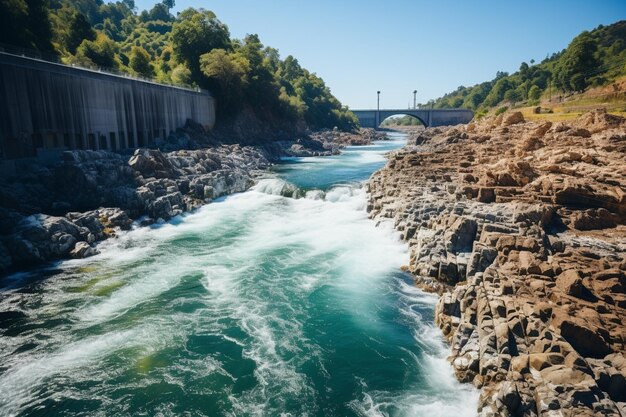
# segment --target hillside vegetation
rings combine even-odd
[[[149,10],[137,11],[133,0],[106,2],[102,0],[0,0],[0,42],[6,45],[38,50],[55,56],[65,63],[117,71],[179,85],[196,86],[209,89],[218,101],[218,120],[233,119],[245,109],[260,119],[270,123],[305,124],[312,128],[337,128],[350,131],[359,125],[356,117],[334,97],[322,79],[304,68],[291,56],[281,59],[278,50],[263,44],[257,35],[251,34],[240,40],[231,38],[227,25],[222,22],[209,10],[189,8],[174,16],[171,12],[175,0],[164,0]]]
[[[456,90],[426,104],[421,107],[448,108],[462,107],[475,110],[479,116],[491,111],[502,112],[512,107],[547,105],[546,109],[534,109],[528,113],[554,112],[573,112],[572,116],[577,115],[576,107],[585,106],[593,107],[599,104],[621,102],[621,107],[612,106],[617,113],[625,110],[626,95],[621,81],[626,75],[626,21],[620,21],[608,26],[599,26],[591,31],[585,31],[573,39],[567,48],[546,58],[541,63],[535,63],[533,59],[528,63],[522,62],[518,71],[512,74],[498,71],[494,79],[470,87],[460,86]]]

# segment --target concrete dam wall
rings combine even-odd
[[[65,149],[95,149],[119,150],[152,145],[157,138],[164,138],[171,132],[184,125],[190,119],[209,128],[215,124],[215,102],[208,92],[169,86],[25,57],[0,52],[0,160],[35,157]]]

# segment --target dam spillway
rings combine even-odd
[[[66,149],[120,150],[152,145],[157,138],[164,138],[172,131],[183,126],[190,119],[208,128],[215,124],[215,101],[207,91],[170,86],[133,78],[81,68],[0,52],[0,149],[0,160],[36,157]]]

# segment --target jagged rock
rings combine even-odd
[[[478,227],[477,223],[474,219],[462,217],[459,217],[450,227],[446,232],[444,238],[446,242],[446,251],[454,253],[471,251],[472,244],[475,239]]]
[[[566,294],[575,297],[579,298],[583,298],[586,290],[583,283],[582,276],[578,270],[571,269],[564,272],[557,277],[556,282],[558,287]]]
[[[127,230],[131,228],[132,220],[145,215],[166,221],[187,210],[191,210],[211,199],[224,195],[243,191],[253,185],[253,178],[258,171],[269,166],[271,155],[266,149],[236,145],[226,145],[204,149],[181,150],[173,142],[177,137],[198,144],[201,133],[192,130],[168,140],[169,147],[177,150],[166,152],[150,149],[138,149],[131,158],[105,151],[68,151],[63,153],[62,161],[52,167],[31,168],[31,174],[15,178],[0,178],[0,235],[6,236],[5,243],[10,254],[2,259],[10,264],[1,271],[24,266],[31,267],[47,260],[67,257],[74,244],[85,242],[90,245],[116,235],[116,229]],[[25,217],[20,213],[33,214]]]
[[[159,151],[150,149],[141,148],[136,150],[128,162],[129,166],[140,173],[145,177],[166,178],[170,178],[174,176],[174,169],[169,160]]]
[[[575,229],[584,231],[587,230],[594,230],[610,228],[614,228],[617,224],[612,214],[607,210],[603,208],[599,209],[592,209],[576,212],[572,219],[572,225]]]
[[[98,251],[85,242],[78,242],[75,246],[70,253],[71,258],[84,258],[93,256],[99,253]]]
[[[420,146],[409,145],[390,154],[387,166],[373,175],[368,185],[370,218],[392,220],[412,250],[407,271],[413,273],[418,286],[442,294],[435,310],[435,321],[451,345],[450,361],[459,380],[472,383],[481,390],[478,411],[479,416],[623,415],[625,411],[623,390],[626,379],[626,331],[623,325],[626,321],[626,170],[626,126],[625,119],[596,112],[569,123],[527,123],[508,115],[474,122],[465,129],[467,141],[459,127],[430,129],[420,132]]]
[[[583,322],[570,320],[564,320],[560,326],[561,335],[566,339],[580,355],[595,358],[602,358],[613,352],[609,345],[604,338],[595,331],[586,326]]]
[[[520,112],[514,112],[509,114],[508,114],[503,118],[502,123],[503,126],[510,126],[515,124],[522,123],[525,121],[523,114]]]

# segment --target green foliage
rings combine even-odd
[[[152,77],[154,73],[153,69],[150,63],[151,57],[145,49],[140,46],[133,46],[130,53],[129,62],[129,67],[137,74],[146,77]]]
[[[94,41],[88,40],[84,40],[77,49],[76,56],[79,63],[89,66],[94,66],[107,69],[117,69],[119,66],[119,62],[116,56],[117,52],[117,45],[103,33],[99,33]]]
[[[507,90],[515,89],[515,86],[509,76],[505,76],[498,79],[494,85],[485,99],[482,105],[489,107],[493,107],[502,101]]]
[[[214,49],[230,49],[230,43],[229,32],[227,26],[218,20],[213,12],[205,10],[197,10],[189,8],[179,14],[178,18],[172,27],[171,40],[172,46],[175,53],[179,60],[184,63],[191,71],[194,78],[198,78],[202,75],[200,68],[200,56]]]
[[[274,76],[274,72],[271,63],[271,59],[267,56],[268,50],[264,50],[263,44],[260,41],[258,35],[246,35],[242,46],[236,49],[237,53],[241,55],[249,64],[246,76],[245,90],[245,94],[250,104],[256,107],[277,107],[280,88],[278,83]]]
[[[75,53],[77,48],[84,40],[88,40],[92,41],[96,39],[96,31],[92,28],[85,15],[77,11],[72,17],[68,37],[67,35],[66,46],[67,50],[71,53]]]
[[[157,3],[146,15],[142,14],[142,19],[143,17],[144,22],[153,21],[166,21],[164,22],[171,21],[172,17],[169,12],[170,7],[163,3]]]
[[[186,67],[182,63],[172,70],[171,78],[172,82],[179,85],[192,85],[192,78],[191,71]]]
[[[504,113],[508,110],[508,106],[505,106],[498,108],[495,113],[497,115],[503,114]]]
[[[588,84],[587,80],[597,66],[597,60],[594,55],[597,49],[597,44],[589,32],[583,32],[573,40],[555,67],[554,78],[556,87],[568,91],[583,91]]]
[[[504,100],[508,101],[514,104],[515,103],[520,100],[521,97],[517,90],[511,89],[507,90],[504,94]]]
[[[540,99],[542,92],[542,90],[536,85],[532,85],[528,93],[528,98],[531,100],[535,101]]]
[[[50,21],[48,18],[48,0],[0,0],[0,42],[16,46],[39,50],[45,52],[53,52],[53,47],[51,42],[53,34]]]
[[[553,79],[553,87],[565,93],[584,90],[590,86],[602,86],[612,82],[617,78],[626,75],[626,20],[607,26],[601,26],[590,32],[584,32],[572,40],[567,49],[547,56],[537,65],[534,60],[530,60],[530,65],[522,61],[518,72],[511,74],[499,71],[494,79],[471,87],[462,87],[435,100],[433,104],[434,108],[464,107],[480,112],[496,107],[504,100],[515,102],[530,101],[526,104],[536,103],[540,99],[542,92],[548,88],[550,79]]]
[[[231,111],[241,105],[243,100],[243,91],[248,83],[248,75],[250,71],[250,62],[240,52],[230,53],[222,49],[214,49],[200,57],[200,64],[202,72],[207,78],[215,95],[222,98],[220,101],[221,107]]]

